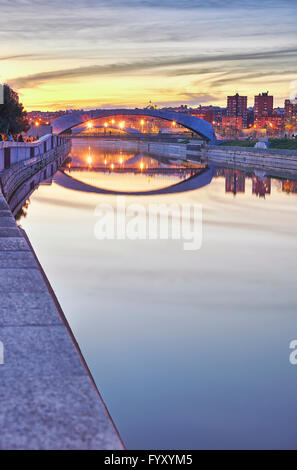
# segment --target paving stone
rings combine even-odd
[[[17,227],[16,223],[13,217],[3,216],[2,216],[0,220],[2,220],[1,221],[0,225],[1,229],[9,227],[14,228],[16,229]]]
[[[3,251],[30,251],[30,249],[25,239],[21,237],[22,238],[0,238],[0,252]]]
[[[84,375],[85,371],[80,357],[76,352],[69,334],[64,325],[59,326],[36,326],[0,327],[0,339],[4,345],[5,357],[5,362],[0,368],[0,378],[1,382],[8,376],[15,376],[19,379],[34,376],[42,380],[43,375],[60,376]]]
[[[0,210],[0,218],[4,217],[8,217],[15,221],[14,217],[12,215],[10,210]]]
[[[31,268],[23,269],[19,268],[17,269],[5,268],[7,269],[2,268],[0,271],[0,294],[4,294],[12,292],[17,292],[20,294],[27,292],[31,293],[36,292],[47,292],[47,287],[41,274],[38,268],[32,269]]]
[[[57,311],[55,303],[49,293],[24,293],[21,295],[18,293],[8,293],[5,295],[0,295],[0,326],[44,325],[62,324],[63,323],[61,318]]]
[[[30,252],[7,251],[2,251],[0,254],[0,268],[9,268],[13,269],[20,268],[36,268],[36,261],[32,253]]]
[[[120,450],[124,447],[102,400],[90,378],[89,373],[58,309],[32,252],[22,233],[18,228],[3,196],[0,193],[0,340],[4,346],[4,364],[0,364],[0,449],[24,450],[29,449],[101,449]]]
[[[28,449],[35,450],[57,450],[62,449],[66,450],[89,449],[122,450],[123,446],[115,430],[104,406],[94,387],[87,376],[61,377],[44,376],[41,381],[35,377],[29,377],[25,380],[16,380],[12,377],[0,382],[0,402],[6,404],[0,416],[0,449],[24,450]]]
[[[2,197],[4,196],[0,194],[0,210],[9,210],[9,207],[4,197]]]
[[[0,238],[17,238],[22,236],[19,229],[16,227],[13,228],[9,227],[2,227],[2,224],[0,224]]]

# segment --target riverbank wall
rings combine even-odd
[[[256,168],[269,168],[287,170],[297,170],[297,151],[277,149],[261,149],[241,147],[231,147],[216,145],[210,145],[200,150],[199,157],[213,162],[232,164],[244,164]]]

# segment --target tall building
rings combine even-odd
[[[256,121],[258,118],[272,116],[273,110],[273,96],[269,95],[269,91],[265,93],[260,94],[257,96],[255,96],[254,109],[254,115]]]
[[[291,100],[287,99],[286,101],[285,99],[285,120],[288,121],[292,120],[297,121],[297,103],[293,103]]]
[[[243,127],[247,127],[247,113],[248,115],[247,106],[247,96],[241,96],[237,93],[236,95],[227,97],[227,116],[230,117],[241,117],[242,119],[242,125]]]

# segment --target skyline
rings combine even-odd
[[[287,0],[281,3],[274,0],[264,0],[260,6],[253,0],[241,6],[239,0],[230,0],[222,6],[220,2],[210,0],[205,7],[202,1],[162,1],[161,5],[154,0],[140,2],[132,0],[106,1],[97,2],[93,0],[60,3],[54,0],[49,8],[44,1],[18,0],[12,4],[5,0],[1,4],[1,27],[0,36],[2,46],[0,76],[1,82],[7,82],[19,92],[20,98],[27,110],[55,110],[64,108],[121,107],[144,107],[150,100],[159,106],[177,106],[186,102],[189,106],[210,105],[226,106],[226,96],[237,93],[249,96],[248,106],[252,106],[251,97],[268,90],[275,98],[275,106],[283,106],[284,101],[292,92],[290,85],[297,77],[296,6]],[[20,15],[15,15],[16,8]]]

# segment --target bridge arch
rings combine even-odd
[[[140,109],[113,109],[105,110],[101,109],[88,111],[81,111],[65,115],[58,118],[51,123],[54,134],[60,134],[69,131],[74,127],[78,126],[88,121],[102,118],[106,118],[119,115],[122,116],[145,116],[152,117],[178,123],[180,125],[199,135],[204,139],[211,143],[216,143],[216,138],[215,133],[212,125],[208,122],[194,116],[177,112],[171,111],[144,109]]]
[[[199,189],[210,184],[214,174],[214,168],[211,166],[200,171],[196,174],[184,180],[163,188],[146,191],[120,191],[108,189],[87,184],[75,178],[66,172],[61,170],[57,172],[54,178],[55,183],[62,187],[76,191],[91,193],[110,195],[142,196],[147,196],[162,195],[186,192],[187,191],[191,191]]]

